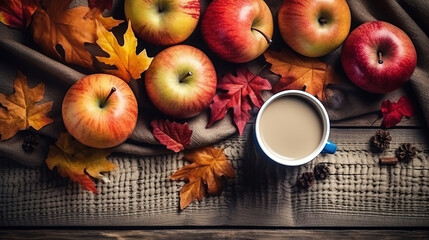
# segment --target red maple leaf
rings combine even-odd
[[[88,0],[88,4],[90,8],[97,8],[101,10],[101,11],[105,9],[110,10],[112,10],[113,0]]]
[[[415,112],[415,108],[412,101],[408,97],[404,96],[403,96],[396,102],[392,102],[388,100],[382,102],[381,107],[381,112],[384,118],[381,124],[381,126],[385,128],[389,128],[393,127],[398,123],[400,122],[403,116],[407,117],[409,118],[413,116]]]
[[[31,17],[37,8],[37,4],[40,0],[2,0],[0,3],[0,22],[2,22],[10,27],[23,29],[27,27],[31,21]]]
[[[171,122],[168,120],[160,121],[162,120],[152,120],[151,125],[153,129],[153,135],[160,143],[164,145],[169,149],[175,152],[179,152],[189,146],[191,141],[192,130],[190,130],[188,123],[181,124],[175,122]]]
[[[264,101],[261,96],[261,90],[271,90],[272,88],[268,80],[261,77],[251,72],[246,68],[242,67],[242,68],[237,69],[237,77],[231,74],[227,74],[219,80],[217,88],[220,90],[228,91],[216,95],[210,105],[211,113],[210,119],[208,125],[208,127],[225,116],[229,109],[232,108],[233,110],[234,121],[239,131],[240,135],[243,133],[244,127],[250,118],[250,114],[249,112],[252,108],[251,103],[256,107],[260,108]]]

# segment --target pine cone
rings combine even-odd
[[[329,177],[330,173],[329,167],[327,165],[323,163],[318,163],[314,168],[314,175],[316,180],[324,180]]]
[[[307,188],[313,185],[315,180],[314,175],[312,172],[305,172],[299,177],[298,182],[298,186],[302,188]]]
[[[375,134],[371,137],[370,142],[371,150],[376,153],[378,153],[382,152],[386,150],[390,147],[390,143],[392,139],[392,138],[389,132],[384,130],[377,130]]]
[[[24,151],[30,153],[34,151],[37,147],[39,142],[39,137],[38,135],[33,133],[29,133],[29,134],[25,136],[22,145],[22,147]]]
[[[407,162],[411,160],[416,157],[416,147],[413,146],[409,143],[402,143],[398,149],[396,149],[395,153],[397,158],[401,161],[405,161]]]

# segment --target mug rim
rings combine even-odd
[[[304,91],[300,90],[285,90],[271,96],[261,107],[257,115],[255,123],[255,128],[256,142],[259,147],[266,156],[272,160],[283,165],[291,166],[295,166],[302,165],[309,162],[315,158],[316,156],[320,154],[328,141],[330,130],[330,123],[328,114],[325,108],[321,102],[317,98],[310,94]],[[274,152],[269,150],[267,146],[265,146],[260,133],[260,119],[267,106],[271,104],[274,100],[285,96],[295,96],[306,99],[317,111],[322,121],[323,127],[324,127],[322,137],[319,144],[315,150],[310,154],[302,158],[298,159],[293,159],[284,157]]]

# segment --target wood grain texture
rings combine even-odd
[[[48,240],[53,239],[57,240],[76,239],[131,239],[155,239],[159,240],[168,239],[238,239],[328,239],[360,239],[364,240],[371,239],[388,239],[392,240],[413,239],[429,239],[429,230],[414,229],[408,230],[400,230],[390,229],[374,230],[362,229],[358,230],[348,229],[337,230],[321,229],[273,229],[271,230],[263,229],[193,229],[180,230],[175,229],[153,230],[81,230],[77,229],[69,230],[0,230],[0,238],[12,240],[17,239],[40,240]]]

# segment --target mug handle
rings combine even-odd
[[[321,153],[335,154],[334,153],[336,152],[337,148],[337,146],[333,143],[329,141],[327,141]]]

